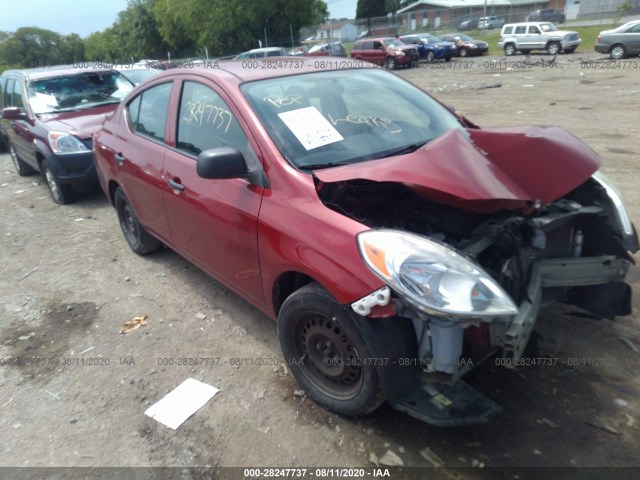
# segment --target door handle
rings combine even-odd
[[[120,153],[116,153],[114,156],[115,159],[120,166],[121,166],[124,164],[125,160],[122,154]]]
[[[184,191],[185,187],[180,183],[171,179],[170,179],[168,180],[167,181],[168,185],[174,190],[180,192]]]

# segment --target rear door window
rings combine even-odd
[[[172,83],[164,83],[145,90],[127,105],[127,116],[129,120],[130,127],[134,132],[154,140],[164,141],[165,137],[165,128],[169,99],[171,91]]]

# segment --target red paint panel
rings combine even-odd
[[[450,204],[462,209],[489,212],[505,208],[525,208],[538,199],[544,204],[554,200],[574,189],[591,176],[600,167],[600,160],[597,154],[574,136],[559,127],[518,127],[489,130],[471,129],[466,131],[452,130],[413,153],[409,154],[315,172],[316,177],[325,183],[361,179],[383,182],[401,182],[424,197],[438,202]]]

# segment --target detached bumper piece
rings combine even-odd
[[[405,395],[392,404],[393,408],[432,425],[445,427],[450,426],[465,426],[485,423],[502,411],[502,407],[459,379],[453,386],[434,383],[429,383],[416,386],[410,393]]]

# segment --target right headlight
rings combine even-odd
[[[445,245],[421,236],[393,230],[370,230],[359,234],[357,238],[359,249],[363,259],[369,268],[401,296],[421,310],[431,315],[445,317],[477,318],[516,315],[518,309],[507,293],[479,266]]]
[[[65,132],[51,131],[48,134],[48,141],[53,152],[57,154],[66,154],[90,151],[77,137]]]

